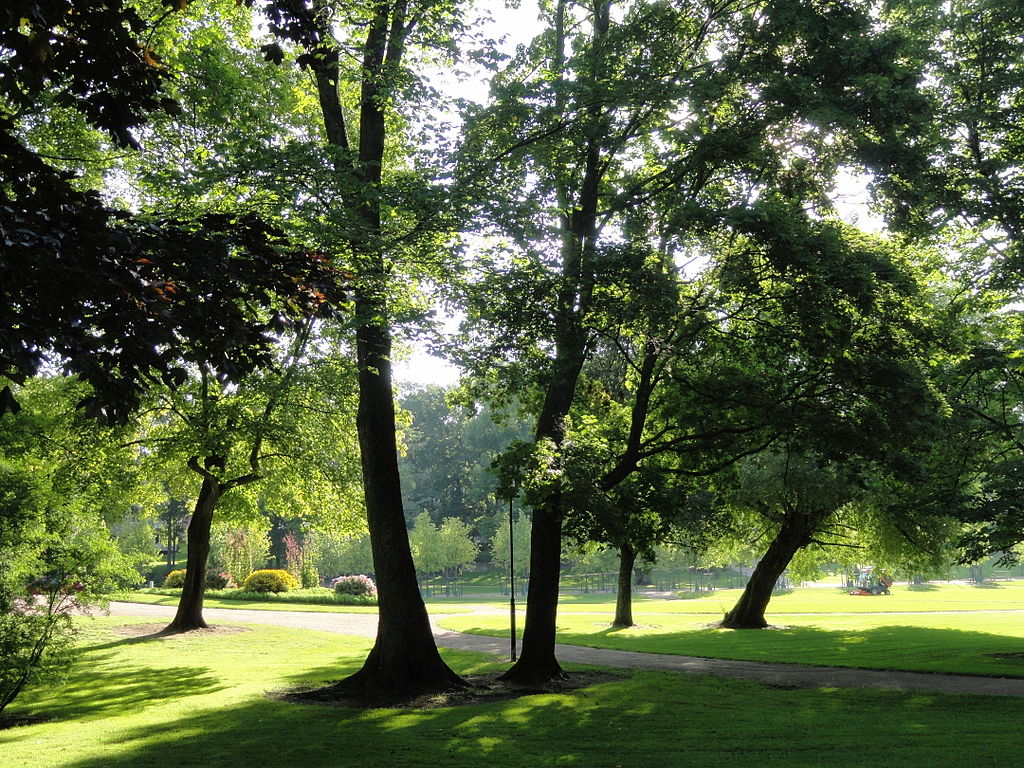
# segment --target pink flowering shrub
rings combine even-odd
[[[332,580],[331,587],[337,594],[376,598],[377,594],[377,590],[374,582],[369,576],[363,575],[350,575],[338,577]]]

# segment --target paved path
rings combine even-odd
[[[611,650],[559,644],[555,650],[560,661],[611,667],[672,671],[681,673],[712,675],[756,681],[781,687],[833,687],[922,691],[955,694],[977,694],[1024,697],[1024,679],[824,667],[715,659]],[[375,637],[377,618],[374,614],[324,613],[204,608],[204,616],[210,623],[254,623],[305,629],[313,629],[369,637]],[[508,655],[509,639],[459,633],[441,628],[434,623],[434,632],[438,645],[454,649]],[[174,613],[172,606],[111,602],[111,615],[152,617],[156,621],[170,620]]]

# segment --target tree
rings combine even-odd
[[[123,450],[112,450],[106,443],[118,434],[97,435],[94,429],[83,429],[83,416],[74,412],[74,403],[83,396],[83,388],[66,381],[38,379],[15,393],[24,408],[0,422],[0,713],[29,685],[60,680],[71,664],[75,615],[102,604],[110,591],[134,581],[136,575],[129,558],[118,551],[100,514],[111,515],[110,498],[125,492],[127,487],[111,470],[115,461],[128,458]]]
[[[0,88],[5,98],[0,121],[0,211],[5,257],[0,273],[4,301],[0,305],[0,374],[16,382],[37,374],[49,360],[89,381],[94,389],[82,401],[89,414],[124,422],[152,379],[172,386],[182,383],[185,366],[201,360],[229,379],[266,363],[283,315],[261,311],[273,298],[284,297],[308,306],[308,286],[326,287],[334,278],[306,253],[293,250],[280,233],[253,216],[233,217],[209,213],[187,220],[113,210],[95,193],[43,159],[22,138],[32,125],[46,119],[78,121],[105,133],[122,147],[138,147],[135,132],[156,109],[175,111],[180,106],[161,92],[168,77],[154,51],[142,42],[150,26],[135,9],[118,2],[81,7],[66,0],[52,0],[20,4],[4,15]],[[9,386],[0,391],[0,413],[18,408]],[[182,353],[182,339],[192,340],[191,357]]]
[[[819,457],[791,452],[782,452],[761,455],[747,461],[741,469],[737,500],[739,504],[752,510],[769,522],[772,531],[769,546],[761,556],[741,596],[734,607],[725,614],[720,626],[735,629],[760,628],[767,626],[764,615],[769,600],[778,580],[797,552],[819,538],[829,521],[861,494],[861,484],[855,474],[843,467],[821,462]]]
[[[222,502],[241,495],[244,488],[271,477],[275,482],[248,499],[249,509],[261,512],[267,501],[278,501],[301,516],[342,519],[354,517],[350,489],[355,483],[349,440],[351,375],[345,364],[314,338],[314,323],[310,319],[282,341],[280,358],[275,369],[245,377],[237,385],[220,382],[214,372],[202,366],[195,371],[195,378],[177,389],[154,391],[150,419],[138,441],[152,449],[155,460],[180,474],[185,467],[201,481],[187,530],[186,576],[176,616],[168,627],[176,632],[206,627],[202,612],[214,516]]]
[[[915,44],[914,57],[922,72],[924,100],[917,118],[922,130],[914,142],[878,148],[886,161],[879,164],[875,187],[894,227],[930,238],[953,230],[961,251],[984,250],[988,260],[985,271],[1004,285],[1018,286],[1022,272],[1021,238],[1024,233],[1024,199],[1019,181],[1019,159],[1024,148],[1024,131],[1021,126],[1022,85],[1019,72],[1024,60],[1019,38],[1024,12],[1014,0],[957,0],[949,3],[925,2],[894,3],[887,10],[893,22],[902,26]]]
[[[480,548],[471,537],[471,529],[468,524],[455,518],[445,518],[439,527],[432,522],[429,512],[424,511],[416,517],[410,536],[410,543],[418,571],[426,576],[440,572],[449,580],[457,576],[462,567],[473,562]]]
[[[563,0],[545,8],[550,28],[520,53],[493,85],[493,104],[469,117],[465,178],[486,180],[486,199],[481,206],[499,243],[476,273],[471,292],[467,339],[474,349],[464,357],[480,374],[481,390],[513,392],[536,413],[535,443],[551,475],[559,477],[581,370],[592,351],[602,275],[629,251],[618,245],[638,207],[657,211],[654,241],[667,243],[670,263],[714,259],[735,222],[728,210],[764,211],[756,202],[766,189],[781,188],[794,206],[817,207],[843,157],[861,153],[868,137],[893,134],[894,116],[913,99],[914,75],[898,61],[899,36],[874,24],[865,4],[809,6],[805,3],[744,4],[728,2],[685,5],[636,3],[576,3]],[[550,481],[547,495],[534,497],[530,595],[522,656],[506,677],[521,682],[539,682],[562,674],[554,654],[559,552],[566,501],[562,484]],[[881,81],[889,88],[884,98],[869,84]]]
[[[315,80],[324,129],[324,147],[342,203],[339,225],[333,231],[337,241],[325,245],[348,261],[354,274],[351,294],[359,392],[357,422],[369,530],[378,589],[379,621],[376,642],[361,670],[337,685],[339,694],[364,698],[383,698],[446,689],[464,684],[438,656],[424,604],[417,589],[415,568],[408,541],[397,456],[395,407],[391,380],[394,262],[406,241],[415,242],[420,229],[434,230],[439,207],[400,206],[402,196],[388,197],[400,189],[403,175],[390,167],[389,128],[399,116],[398,104],[410,75],[405,63],[411,46],[450,41],[459,7],[445,3],[419,3],[402,0],[345,8],[324,2],[281,2],[265,4],[272,32],[282,41],[298,47],[298,64],[308,68]],[[268,59],[283,60],[284,53],[277,41],[264,46]],[[357,90],[354,108],[346,108],[341,88]],[[403,181],[423,190],[415,176],[406,174]],[[347,67],[348,55],[360,65]]]
[[[462,404],[453,401],[459,397],[459,390],[431,386],[414,388],[401,396],[399,403],[411,420],[401,433],[404,450],[400,458],[404,504],[407,513],[428,509],[436,523],[447,517],[457,518],[472,525],[477,534],[489,538],[495,530],[502,506],[493,493],[494,478],[490,470],[490,462],[511,440],[525,436],[526,428],[513,414],[494,414],[488,407],[474,403]]]
[[[492,563],[498,566],[506,573],[511,572],[516,578],[528,575],[529,558],[530,522],[523,510],[512,510],[506,505],[504,513],[499,519],[490,541],[492,557]],[[509,513],[513,512],[513,520],[510,534]],[[511,594],[515,585],[509,584]]]

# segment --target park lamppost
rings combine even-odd
[[[516,584],[515,577],[514,542],[513,509],[513,502],[514,496],[510,496],[509,501],[509,534],[510,588],[510,631],[511,661],[515,662],[517,658],[516,618],[515,595]]]

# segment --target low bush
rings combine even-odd
[[[222,571],[208,571],[206,577],[206,587],[209,589],[226,589],[235,586],[233,581],[229,574]]]
[[[300,587],[299,583],[291,574],[284,570],[271,569],[253,571],[242,583],[241,588],[244,592],[263,593],[275,593],[286,592]]]
[[[370,577],[363,575],[349,575],[338,577],[332,580],[331,585],[336,594],[343,595],[350,595],[364,597],[375,598],[377,594],[376,585]]]
[[[184,569],[177,569],[169,572],[164,579],[162,586],[165,588],[176,589],[181,589],[184,585],[186,570]]]

